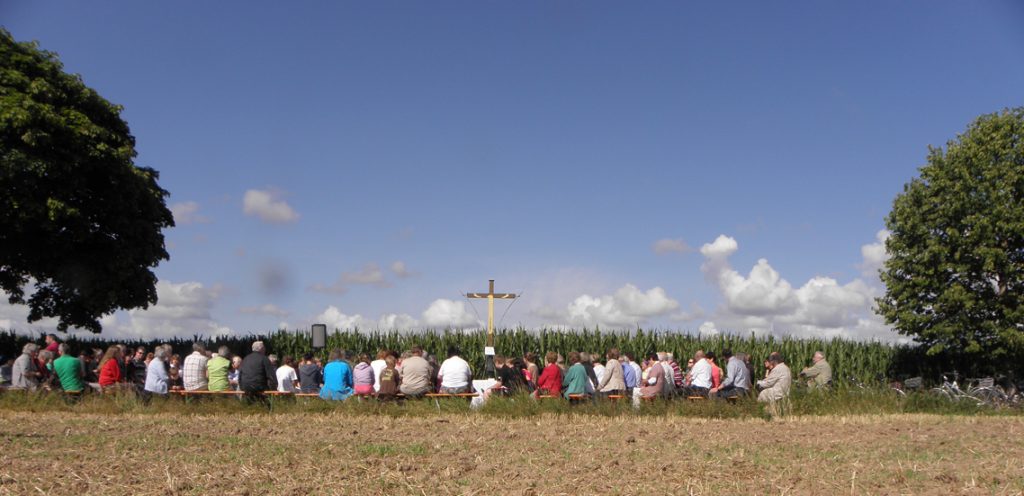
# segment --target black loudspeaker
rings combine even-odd
[[[326,345],[326,324],[313,324],[312,327],[312,347],[315,349],[323,349]]]

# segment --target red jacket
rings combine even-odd
[[[548,364],[541,373],[540,377],[537,381],[537,388],[540,394],[558,395],[561,393],[562,379],[561,369],[556,364]]]
[[[113,385],[121,381],[121,370],[117,359],[108,359],[99,371],[99,382],[100,386],[105,387]]]

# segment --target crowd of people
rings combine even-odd
[[[256,340],[247,356],[233,355],[227,347],[208,351],[200,341],[193,344],[192,353],[182,358],[168,345],[158,345],[151,351],[114,344],[106,350],[82,350],[76,357],[67,343],[60,343],[54,335],[46,335],[44,344],[27,343],[18,358],[4,365],[3,377],[12,389],[57,389],[73,393],[122,389],[133,390],[147,401],[154,396],[166,396],[175,391],[241,391],[249,400],[261,400],[266,391],[315,394],[326,400],[344,400],[353,395],[370,396],[383,400],[420,397],[429,393],[455,394],[474,393],[473,370],[456,347],[448,348],[446,358],[440,362],[416,345],[407,351],[380,350],[373,359],[366,354],[351,355],[342,350],[332,350],[326,363],[309,353],[301,357],[269,355],[263,342]],[[552,351],[545,353],[542,364],[537,353],[527,353],[521,357],[495,356],[484,396],[530,394],[539,397],[562,397],[574,402],[608,397],[642,399],[682,396],[725,399],[756,394],[760,402],[776,402],[788,397],[794,377],[782,354],[773,351],[764,362],[766,376],[755,381],[751,355],[725,349],[720,352],[698,350],[682,367],[671,353],[660,352],[639,356],[613,348],[603,353],[572,352],[566,357]],[[812,356],[812,365],[798,373],[810,388],[828,388],[831,383],[831,368],[820,350]]]

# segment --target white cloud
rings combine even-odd
[[[146,309],[135,309],[127,312],[129,319],[123,326],[115,326],[117,333],[127,336],[137,336],[143,339],[150,338],[164,338],[176,336],[190,336],[194,334],[201,334],[206,336],[231,334],[231,330],[215,322],[210,313],[220,294],[220,288],[216,286],[209,288],[198,282],[175,283],[168,281],[158,281],[157,285],[158,303]]]
[[[404,261],[395,261],[390,265],[391,270],[397,277],[402,278],[406,278],[418,275],[417,273],[409,270],[406,265]]]
[[[234,334],[232,329],[217,322],[210,313],[224,289],[220,286],[206,287],[198,282],[175,283],[161,279],[156,285],[158,302],[146,309],[136,309],[109,314],[99,319],[103,328],[101,336],[110,339],[162,339],[176,336],[191,337],[196,334],[209,337]],[[49,317],[33,324],[27,324],[28,307],[23,305],[10,305],[6,303],[0,304],[0,329],[13,329],[23,333],[30,331],[55,332],[58,320]],[[72,328],[71,333],[90,336],[91,332]]]
[[[739,249],[735,239],[722,235],[713,242],[702,246],[701,251],[706,260],[702,267],[708,279],[716,285],[723,298],[722,305],[715,311],[715,320],[730,327],[762,334],[772,332],[799,336],[828,338],[840,336],[849,338],[895,340],[896,336],[873,311],[874,299],[880,291],[858,278],[844,285],[829,277],[815,276],[796,290],[764,259],[759,260],[745,277],[730,266],[728,257]],[[868,249],[865,253],[866,262],[875,253]],[[884,239],[879,232],[879,240]]]
[[[699,330],[700,335],[705,336],[715,336],[720,334],[714,322],[710,321],[706,321],[700,325]]]
[[[863,276],[871,281],[877,280],[879,276],[878,273],[884,266],[885,261],[890,257],[884,244],[890,235],[890,231],[882,229],[876,233],[876,242],[861,246],[861,253],[864,260],[860,266]]]
[[[719,235],[712,243],[708,243],[703,245],[700,250],[702,255],[709,259],[719,259],[728,257],[738,250],[738,244],[734,238],[723,235]]]
[[[326,324],[329,330],[337,329],[340,330],[350,330],[357,327],[363,329],[367,328],[367,320],[358,314],[350,315],[343,313],[336,307],[331,305],[323,312],[314,318],[314,322]]]
[[[289,315],[289,312],[276,306],[276,305],[268,303],[260,306],[244,307],[239,309],[239,312],[244,314],[261,315],[283,317]]]
[[[169,208],[174,218],[176,226],[186,225],[198,223],[205,223],[209,222],[209,218],[199,213],[199,203],[192,201],[178,203],[172,204]]]
[[[432,302],[422,315],[423,324],[427,327],[432,328],[465,328],[481,326],[474,314],[469,312],[467,309],[466,303],[442,298]]]
[[[630,326],[638,324],[652,317],[667,314],[679,308],[678,302],[667,295],[664,289],[656,287],[644,292],[631,284],[626,284],[611,295],[596,297],[584,294],[578,297],[568,305],[565,315],[567,322],[574,325]]]
[[[693,248],[688,245],[683,239],[662,239],[657,241],[653,244],[652,249],[658,255],[673,253],[687,253],[693,251]]]
[[[300,217],[289,204],[280,198],[280,193],[272,190],[257,190],[253,189],[246,191],[243,200],[243,211],[246,215],[255,216],[265,222],[277,224],[294,222]]]
[[[378,321],[377,326],[378,329],[384,331],[389,331],[393,330],[404,331],[410,330],[419,326],[419,322],[414,318],[406,314],[387,314],[382,316]]]
[[[798,304],[794,291],[788,282],[781,278],[780,274],[769,265],[766,259],[760,259],[745,278],[736,271],[729,269],[721,270],[718,275],[719,288],[726,299],[727,306],[732,310],[738,313],[761,315],[792,311]]]
[[[392,285],[386,280],[382,270],[377,263],[371,262],[364,265],[362,269],[356,272],[344,272],[341,276],[341,282],[349,284],[366,285],[370,285],[378,287],[388,287]]]

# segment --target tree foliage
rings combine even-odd
[[[1020,356],[1024,353],[1024,184],[1024,107],[980,117],[962,134],[942,148],[930,148],[926,165],[920,169],[920,177],[913,179],[896,198],[886,222],[891,234],[885,245],[890,256],[881,274],[887,288],[885,296],[878,299],[879,313],[902,334],[911,336],[927,347],[930,354],[985,355],[990,358]]]
[[[100,332],[99,318],[115,310],[149,306],[157,301],[155,276],[150,269],[168,258],[161,229],[173,226],[172,214],[165,205],[166,191],[157,185],[158,171],[135,165],[134,138],[120,115],[121,107],[110,103],[84,84],[79,76],[66,74],[56,55],[39,49],[35,43],[17,43],[7,31],[0,29],[0,192],[0,286],[12,304],[29,305],[29,323],[47,317],[58,317],[60,330],[74,327]]]

